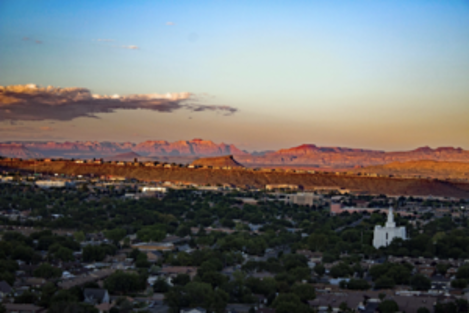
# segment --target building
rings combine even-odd
[[[396,238],[406,239],[406,227],[397,227],[394,221],[393,208],[389,207],[388,218],[385,227],[377,225],[375,226],[374,233],[373,246],[378,249],[378,248],[387,246]]]
[[[165,187],[149,186],[147,187],[142,187],[142,192],[145,193],[154,192],[167,193],[169,188]]]
[[[110,297],[108,292],[109,291],[105,289],[91,288],[85,288],[83,292],[84,298],[84,303],[94,304],[110,303]]]
[[[301,190],[302,188],[302,186],[293,184],[268,184],[265,186],[266,190]]]
[[[75,185],[75,183],[71,181],[61,180],[39,180],[35,182],[36,185],[41,188],[55,188],[74,187]]]
[[[131,244],[132,249],[136,248],[141,251],[145,252],[150,251],[171,251],[175,249],[174,244],[170,243],[156,242],[145,242],[141,243]]]
[[[314,194],[315,193],[299,193],[297,194],[287,194],[285,199],[286,203],[290,204],[305,205],[311,206],[315,204],[314,203],[322,198],[322,196]]]

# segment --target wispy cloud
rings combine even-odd
[[[121,46],[121,48],[134,50],[138,50],[140,48],[137,46],[133,45],[130,45],[126,46]]]
[[[169,113],[183,108],[194,112],[209,111],[219,112],[229,116],[238,110],[230,106],[216,105],[207,105],[187,102],[196,102],[198,98],[189,93],[149,94],[137,94],[125,96],[115,95],[92,95],[89,89],[73,87],[68,88],[40,87],[34,84],[0,87],[0,121],[26,121],[59,120],[66,121],[81,117],[97,118],[96,113],[110,113],[122,109],[132,110],[143,109]],[[42,127],[41,131],[49,131],[51,127]]]
[[[175,23],[173,22],[166,22],[166,25],[171,26],[175,25]]]
[[[28,37],[23,37],[22,40],[25,41],[29,41],[33,42],[37,44],[40,44],[44,43],[40,40],[35,40]]]

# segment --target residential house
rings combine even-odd
[[[110,299],[108,291],[105,289],[89,288],[85,288],[83,292],[84,296],[84,302],[91,304],[96,304],[109,303]]]
[[[6,310],[7,313],[40,313],[44,311],[44,308],[37,306],[33,304],[23,304],[9,303],[5,303],[4,306]]]
[[[188,266],[163,266],[160,272],[162,274],[168,277],[175,277],[179,274],[187,274],[189,275],[191,279],[197,274],[197,271],[198,267]]]
[[[198,307],[194,308],[184,308],[180,310],[180,313],[207,313],[207,312],[204,308]]]
[[[1,300],[6,296],[12,292],[12,288],[11,287],[7,282],[3,280],[4,281],[0,281],[0,300]]]
[[[149,243],[142,242],[144,243],[140,243],[132,244],[131,247],[133,248],[137,248],[138,250],[146,252],[147,251],[170,251],[174,250],[175,246],[171,243],[155,242],[147,242]]]
[[[159,260],[162,259],[163,255],[160,251],[147,251],[146,254],[147,254],[147,258],[150,263],[155,263]]]
[[[43,278],[31,277],[27,278],[25,278],[24,282],[23,280],[24,285],[36,288],[39,288],[43,286],[46,282],[47,281]]]
[[[250,310],[252,306],[249,304],[227,304],[226,308],[226,312],[229,313],[249,313]]]

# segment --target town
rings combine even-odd
[[[310,188],[289,184],[271,184],[264,187],[239,187],[228,184],[206,185],[176,181],[144,181],[116,176],[72,175],[3,170],[0,187],[0,217],[1,225],[0,288],[1,310],[11,312],[169,312],[192,313],[221,312],[363,312],[468,312],[468,199],[435,196],[373,195],[340,187],[320,187]]]

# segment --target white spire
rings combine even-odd
[[[394,223],[394,218],[393,209],[391,206],[389,209],[387,222],[386,223],[386,227],[393,228],[397,227],[396,226],[395,221]]]

